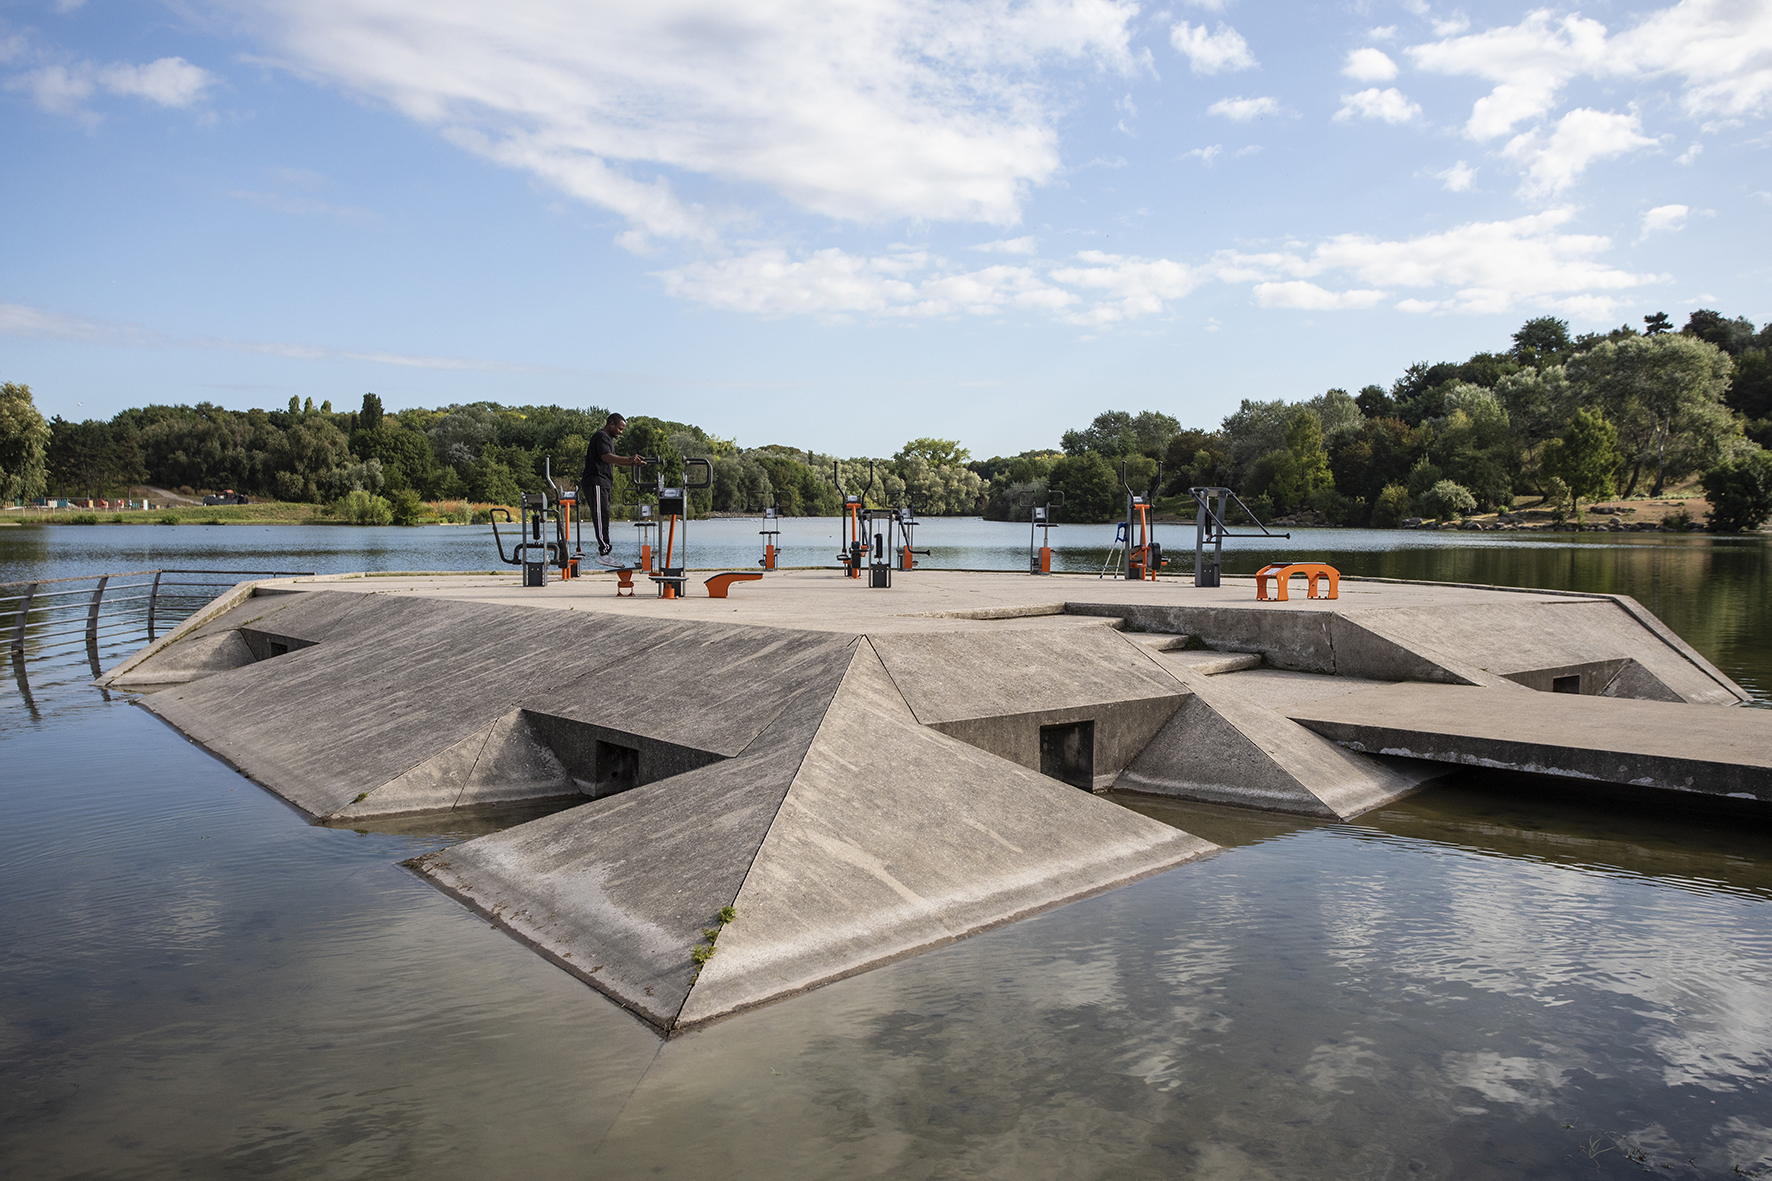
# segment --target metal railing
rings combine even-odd
[[[21,671],[26,661],[61,654],[84,646],[97,677],[99,649],[122,643],[146,644],[190,617],[227,590],[248,579],[306,576],[312,572],[158,569],[0,584],[0,634],[11,662]]]

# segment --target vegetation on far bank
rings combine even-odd
[[[1772,513],[1772,329],[1702,309],[1676,332],[1664,313],[1646,317],[1644,326],[1575,337],[1553,316],[1526,321],[1505,351],[1412,366],[1388,388],[1334,389],[1304,401],[1247,399],[1217,426],[1190,426],[1164,411],[1103,412],[1047,449],[977,460],[956,440],[913,438],[890,457],[834,457],[778,444],[746,447],[685,423],[632,414],[618,451],[660,456],[673,474],[690,455],[712,461],[712,486],[691,498],[698,511],[742,511],[773,503],[783,515],[835,515],[846,491],[879,505],[908,504],[924,516],[977,514],[1005,520],[1060,492],[1062,521],[1105,521],[1123,512],[1124,482],[1185,513],[1191,486],[1234,487],[1258,516],[1394,528],[1413,517],[1453,520],[1508,509],[1521,497],[1539,501],[1556,517],[1581,517],[1584,504],[1619,496],[1658,495],[1701,476],[1715,530],[1755,528]],[[42,421],[25,385],[0,385],[0,501],[44,494],[101,497],[146,484],[193,495],[229,489],[276,504],[164,509],[179,521],[314,520],[413,524],[474,511],[461,505],[511,505],[550,474],[569,487],[579,481],[589,438],[606,417],[603,408],[507,407],[492,401],[389,413],[373,393],[348,412],[292,397],[285,409],[235,412],[211,405],[133,407],[107,421]],[[641,495],[617,469],[617,503]]]

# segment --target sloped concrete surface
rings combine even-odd
[[[1215,845],[979,751],[918,724],[880,660],[865,646],[857,655],[736,898],[737,921],[725,930],[683,1009],[680,1024],[690,1026],[826,982],[1201,857]]]
[[[1176,673],[1193,692],[1173,718],[1116,781],[1116,789],[1346,820],[1411,792],[1435,772],[1400,768],[1340,747],[1280,713],[1282,703],[1302,698],[1309,701],[1341,687],[1342,677],[1250,671],[1206,677],[1177,662]],[[1159,653],[1158,660],[1172,660],[1178,653]],[[1353,682],[1352,688],[1370,687],[1374,682]]]
[[[919,722],[1024,767],[1040,770],[1040,728],[1047,725],[1092,720],[1095,728],[1094,765],[1104,787],[1143,748],[1177,708],[1186,689],[1150,660],[1148,652],[1105,625],[1093,628],[1046,631],[998,627],[968,635],[891,633],[871,640],[892,681]]]
[[[1561,694],[1500,692],[1473,687],[1399,684],[1293,706],[1287,714],[1307,728],[1350,749],[1472,766],[1501,768],[1667,790],[1772,802],[1772,711]]]

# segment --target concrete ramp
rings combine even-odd
[[[1213,676],[1202,676],[1178,653],[1156,654],[1191,691],[1176,713],[1116,782],[1116,789],[1346,820],[1413,791],[1435,773],[1391,764],[1341,747],[1291,720],[1281,709],[1287,701],[1371,689],[1377,682],[1276,670],[1242,671]]]
[[[1216,850],[1211,844],[920,725],[870,643],[858,643],[827,710],[786,719],[737,758],[416,859],[412,867],[666,1032],[692,1027],[1180,864]],[[738,912],[699,971],[692,956],[726,905]]]
[[[1347,749],[1445,763],[1505,769],[1655,789],[1772,802],[1772,710],[1426,684],[1399,684],[1293,706],[1286,713],[1293,721]]]

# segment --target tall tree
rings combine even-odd
[[[1661,333],[1601,344],[1569,363],[1568,374],[1585,396],[1600,404],[1618,429],[1628,469],[1624,494],[1634,493],[1642,468],[1651,465],[1655,473],[1650,495],[1659,495],[1668,479],[1731,457],[1739,431],[1722,402],[1733,366],[1727,354],[1714,345],[1685,334]]]
[[[51,435],[49,426],[35,407],[29,386],[21,383],[0,383],[0,500],[28,499],[42,495],[46,491],[47,450]]]
[[[1567,484],[1575,501],[1576,516],[1580,517],[1580,502],[1608,498],[1616,491],[1615,474],[1619,465],[1617,450],[1617,431],[1598,410],[1584,408],[1576,411],[1571,417],[1561,437],[1546,444],[1544,455],[1544,467],[1550,475],[1561,479]]]

